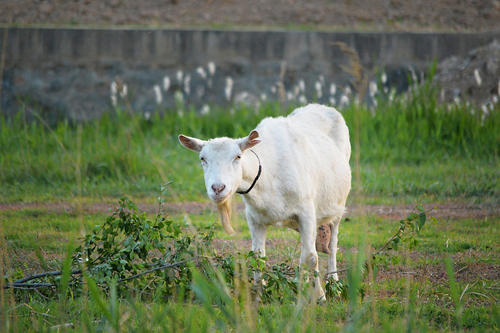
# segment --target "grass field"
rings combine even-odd
[[[291,230],[271,228],[268,237],[267,271],[275,273],[279,293],[261,304],[252,302],[247,282],[238,265],[250,248],[250,233],[240,209],[234,223],[238,235],[230,237],[224,233],[213,207],[207,203],[201,169],[194,154],[180,147],[175,137],[179,133],[206,138],[217,136],[244,136],[265,116],[286,115],[292,108],[273,104],[263,105],[257,112],[252,108],[240,107],[231,112],[213,107],[210,114],[202,116],[190,109],[160,110],[149,119],[130,115],[128,110],[119,110],[98,120],[80,124],[61,123],[50,125],[29,110],[21,110],[17,118],[0,120],[0,265],[3,285],[35,272],[58,270],[67,262],[68,246],[76,247],[94,226],[103,224],[119,197],[127,195],[148,212],[146,216],[153,220],[160,185],[168,183],[164,198],[169,220],[186,236],[213,230],[213,240],[206,254],[220,258],[234,258],[232,267],[214,265],[235,275],[223,278],[207,269],[193,269],[186,292],[177,290],[167,298],[162,284],[146,297],[135,289],[125,292],[120,288],[94,288],[96,277],[86,277],[83,289],[71,289],[64,277],[56,281],[56,288],[29,290],[0,289],[0,330],[11,331],[77,330],[82,331],[288,331],[415,331],[492,331],[500,329],[500,218],[498,214],[500,191],[500,112],[498,105],[488,115],[464,105],[440,105],[433,86],[428,84],[392,101],[381,99],[375,109],[354,105],[342,111],[351,130],[353,181],[353,190],[348,203],[353,209],[341,227],[339,237],[339,267],[349,269],[341,274],[345,294],[329,297],[326,304],[318,305],[306,298],[307,293],[290,291],[292,277],[283,277],[276,265],[298,266],[299,235]],[[363,272],[364,262],[395,233],[406,213],[387,214],[382,211],[354,209],[357,205],[389,207],[415,206],[422,203],[428,206],[473,207],[461,215],[437,209],[428,213],[438,218],[428,219],[422,231],[398,248],[387,251],[372,266],[376,271]],[[320,255],[322,273],[326,264],[326,255]],[[197,246],[195,237],[190,246]]]

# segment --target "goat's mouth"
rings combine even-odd
[[[210,199],[216,203],[217,205],[222,204],[226,201],[229,200],[232,194],[229,192],[225,194],[212,194],[210,195]]]

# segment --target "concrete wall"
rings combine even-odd
[[[311,100],[321,95],[319,102],[339,101],[351,78],[342,69],[350,60],[333,43],[340,40],[356,50],[362,63],[373,74],[386,71],[391,82],[403,90],[410,67],[417,72],[426,70],[434,60],[439,61],[452,55],[464,55],[470,50],[500,38],[500,33],[445,34],[389,33],[353,33],[286,31],[221,31],[129,29],[125,30],[18,28],[0,28],[0,51],[5,47],[1,97],[2,112],[9,114],[17,112],[22,106],[33,107],[51,117],[68,117],[72,119],[86,119],[96,117],[113,106],[111,83],[118,82],[117,104],[141,112],[151,112],[175,105],[174,92],[181,94],[184,101],[201,109],[204,104],[221,104],[244,100],[251,103],[264,99],[278,99],[281,91],[283,97],[295,100]],[[127,95],[123,99],[119,93],[123,85],[127,85]],[[210,75],[207,65],[212,61],[217,69]],[[162,85],[166,77],[171,81],[167,91]],[[332,83],[337,87],[335,94],[330,93]],[[304,81],[304,90],[300,89],[300,80]],[[176,79],[182,70],[182,80]],[[158,91],[161,95],[161,102],[157,99]],[[284,90],[280,88],[279,82],[283,82]],[[227,94],[230,85],[231,95]]]

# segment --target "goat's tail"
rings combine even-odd
[[[330,135],[334,140],[336,144],[339,149],[346,157],[348,162],[351,154],[351,146],[349,136],[349,130],[345,122],[344,118],[340,112],[333,108],[330,108],[332,112],[333,117],[330,130]]]
[[[231,222],[232,204],[231,206],[232,201],[232,197],[229,197],[227,200],[217,205],[217,207],[221,222],[226,232],[231,235],[235,233],[234,229],[232,227]]]

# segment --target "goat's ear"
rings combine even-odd
[[[240,149],[243,151],[247,149],[251,148],[257,144],[261,142],[261,140],[258,140],[259,134],[256,130],[253,130],[248,136],[240,140],[239,145]]]
[[[179,142],[185,147],[196,152],[200,152],[204,145],[205,145],[205,141],[199,139],[186,136],[182,134],[178,136]]]

